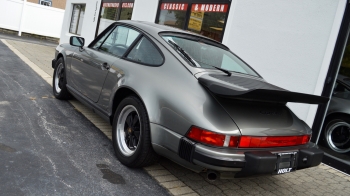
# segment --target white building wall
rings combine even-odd
[[[132,20],[145,21],[151,22],[155,22],[157,12],[158,8],[158,4],[159,4],[158,0],[135,0],[133,12],[132,16]]]
[[[67,0],[66,7],[65,12],[66,10],[66,14],[64,16],[61,34],[60,39],[60,44],[63,43],[69,43],[69,38],[72,36],[77,36],[77,35],[69,33],[69,29],[71,20],[72,12],[73,8],[73,4],[86,4],[85,13],[82,25],[81,35],[78,35],[85,38],[85,45],[87,46],[95,37],[95,33],[99,16],[99,12],[100,8],[101,0]]]
[[[345,8],[346,0],[291,0],[287,1],[275,0],[232,0],[232,2],[224,36],[223,43],[249,64],[270,83],[277,85],[288,90],[305,93],[319,95],[321,94],[338,33]],[[298,117],[305,121],[311,126],[315,116],[317,106],[312,106],[305,104],[288,103],[288,105]]]

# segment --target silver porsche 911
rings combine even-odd
[[[287,101],[314,104],[326,103],[328,99],[323,97],[291,92],[268,83],[256,72],[224,45],[208,38],[173,28],[146,22],[128,21],[120,21],[111,25],[87,46],[84,46],[84,38],[72,36],[69,44],[62,44],[56,47],[56,55],[52,62],[54,70],[53,93],[57,99],[69,99],[72,95],[113,125],[112,140],[116,156],[121,163],[129,167],[141,167],[154,163],[160,154],[196,172],[207,172],[209,179],[214,180],[221,174],[231,174],[235,177],[243,177],[261,174],[282,174],[320,164],[324,153],[314,144],[310,142],[312,130],[286,106]]]

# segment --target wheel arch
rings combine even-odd
[[[110,124],[112,125],[113,123],[114,115],[117,108],[121,101],[125,98],[132,95],[137,97],[142,103],[146,110],[147,115],[147,119],[148,117],[149,119],[148,112],[147,108],[143,100],[139,94],[132,88],[127,86],[121,86],[121,87],[117,89],[113,96],[113,100],[111,103],[111,109]]]
[[[57,56],[56,60],[60,59],[58,58],[63,58],[65,61],[65,59],[62,53],[59,53]]]
[[[350,118],[350,114],[342,112],[333,112],[335,113],[331,113],[326,116],[325,121],[324,127],[325,127],[327,122],[333,119],[337,119],[338,116],[340,120],[341,118],[339,117],[343,117],[346,116],[349,120]]]

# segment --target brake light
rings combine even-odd
[[[231,136],[230,139],[229,143],[229,147],[237,147],[240,139],[240,136]]]
[[[238,147],[243,148],[257,148],[276,147],[293,146],[305,144],[309,142],[311,136],[309,135],[304,135],[302,136],[268,136],[264,137],[246,136],[241,136],[241,138]]]
[[[196,141],[207,144],[215,146],[223,147],[224,145],[225,139],[225,135],[212,132],[194,126],[193,125],[187,135],[190,138]]]

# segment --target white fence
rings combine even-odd
[[[58,38],[60,37],[62,27],[63,19],[65,11],[61,9],[54,8],[28,2],[20,0],[0,0],[0,28],[11,29],[9,30],[19,31],[19,36],[23,32],[45,36],[48,36]]]

